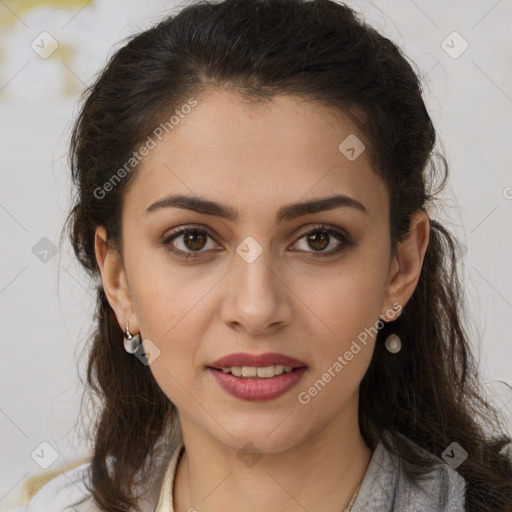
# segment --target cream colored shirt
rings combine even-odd
[[[177,465],[182,454],[184,446],[183,443],[180,443],[174,453],[172,457],[164,478],[155,512],[174,512],[173,493],[173,489]]]

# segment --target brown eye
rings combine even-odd
[[[347,248],[354,246],[355,242],[346,234],[342,230],[322,225],[312,229],[303,234],[294,245],[302,252],[313,254],[317,257],[321,257],[334,256]],[[331,250],[326,250],[330,245]]]
[[[307,235],[307,241],[310,247],[318,251],[324,250],[329,244],[330,236],[325,232],[318,231],[311,234]]]
[[[218,246],[213,242],[208,245],[209,240],[213,241],[213,238],[209,233],[201,229],[190,227],[184,227],[173,232],[162,240],[161,244],[167,249],[182,258],[198,257],[205,253],[210,249],[215,250]]]
[[[207,240],[207,236],[203,232],[196,230],[189,230],[183,233],[183,242],[186,247],[191,250],[196,251],[202,249],[205,245]]]

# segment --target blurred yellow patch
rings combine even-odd
[[[24,13],[39,7],[47,7],[60,8],[75,9],[93,5],[93,0],[35,0],[4,0],[0,5],[0,27],[11,23],[17,19],[17,17],[22,17]]]
[[[54,478],[61,474],[90,460],[90,458],[84,458],[79,460],[75,461],[56,469],[43,472],[43,473],[26,478],[23,482],[23,486],[21,494],[16,501],[15,505],[20,505],[27,506],[30,500],[40,489]]]

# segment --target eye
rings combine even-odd
[[[317,253],[316,255],[320,257],[333,256],[341,252],[344,248],[353,246],[354,242],[341,230],[333,227],[322,225],[309,230],[300,237],[298,241],[293,245],[297,245],[302,240],[304,240],[305,249],[299,249],[311,253]],[[331,250],[327,251],[325,249],[333,246],[333,238],[339,242]],[[309,252],[308,247],[314,250]]]
[[[215,249],[216,245],[208,246],[208,239],[214,240],[213,238],[207,231],[191,226],[185,226],[174,231],[161,242],[169,250],[178,256],[184,258],[196,257],[200,254],[194,254],[207,251],[208,250]],[[173,242],[177,239],[177,243]]]

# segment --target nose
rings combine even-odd
[[[273,261],[270,249],[264,248],[262,252],[254,261],[249,262],[235,253],[233,260],[233,267],[227,277],[225,294],[221,310],[221,318],[226,325],[241,332],[245,330],[251,334],[268,334],[288,324],[292,318],[291,291],[284,281],[284,276],[281,268],[284,263],[277,261]]]

